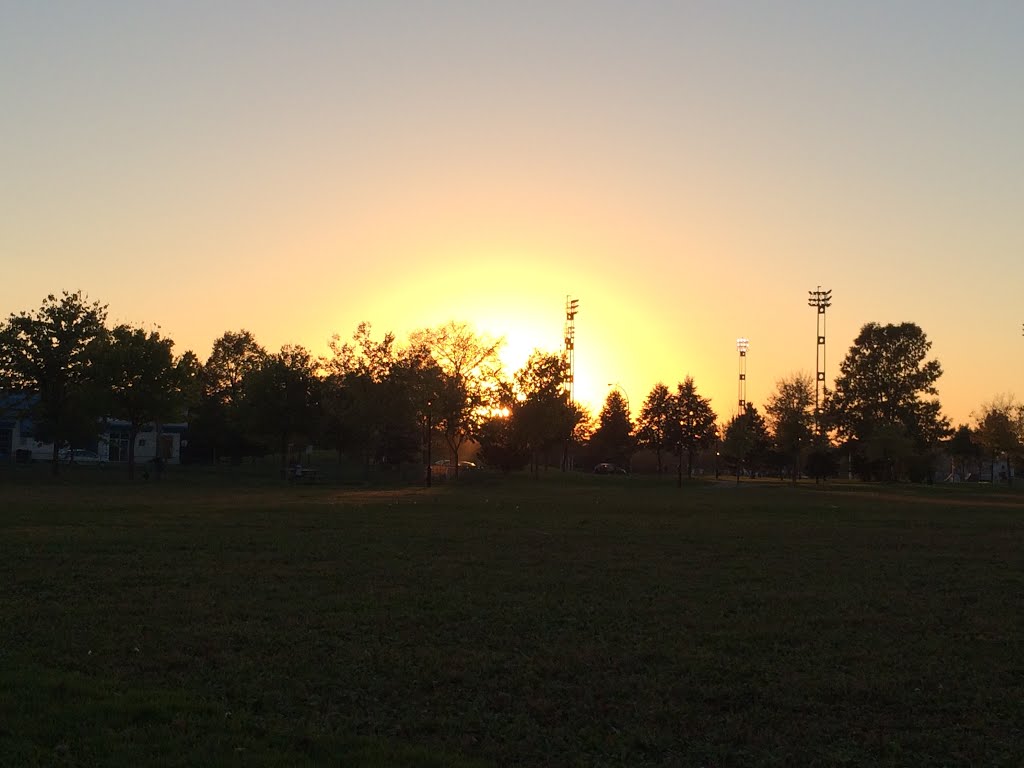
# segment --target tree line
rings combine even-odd
[[[107,324],[107,307],[78,292],[47,296],[38,309],[11,314],[0,327],[0,389],[32,420],[35,439],[52,443],[54,472],[60,448],[93,441],[107,418],[130,425],[128,471],[133,473],[135,437],[149,424],[187,421],[187,458],[198,462],[277,454],[284,465],[308,446],[329,448],[366,468],[423,462],[431,444],[440,446],[454,472],[470,441],[487,464],[502,469],[607,465],[628,469],[638,449],[648,450],[658,474],[674,467],[680,478],[693,476],[698,459],[714,450],[715,466],[736,474],[773,473],[795,479],[802,474],[823,478],[837,474],[843,458],[849,471],[865,479],[932,479],[942,450],[966,467],[969,462],[1005,460],[1007,468],[1024,453],[1024,407],[1005,395],[981,407],[973,425],[952,429],[940,406],[936,385],[942,365],[927,358],[931,344],[919,326],[866,324],[851,346],[820,410],[815,408],[815,381],[804,372],[780,378],[761,412],[751,403],[723,423],[691,375],[673,387],[656,383],[633,420],[623,394],[612,389],[596,417],[570,399],[568,362],[562,353],[536,350],[519,370],[506,374],[499,355],[502,343],[457,322],[415,331],[401,344],[391,332],[376,339],[368,322],[359,325],[349,339],[333,336],[329,355],[317,357],[298,344],[268,352],[248,330],[228,331],[215,340],[205,362],[190,351],[175,356],[173,341],[154,328]]]

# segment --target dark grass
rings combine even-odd
[[[383,765],[776,766],[808,765],[1017,766],[1024,761],[1024,497],[998,488],[692,483],[683,488],[631,478],[543,477],[539,482],[483,476],[429,491],[301,487],[172,473],[161,482],[129,485],[112,475],[69,473],[55,482],[8,473],[0,479],[0,765]]]

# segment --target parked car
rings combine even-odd
[[[627,474],[627,470],[612,463],[608,462],[603,462],[595,465],[593,472],[596,474],[614,474],[623,475]]]
[[[473,470],[477,469],[477,465],[474,462],[462,460],[458,462],[458,470]],[[451,467],[453,463],[449,460],[439,460],[434,462],[435,466],[444,467]]]
[[[60,460],[66,463],[86,465],[103,465],[107,461],[94,451],[83,449],[74,448],[72,449],[67,449],[60,454]]]

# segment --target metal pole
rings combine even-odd
[[[427,401],[426,438],[426,487],[432,487],[432,434],[431,411],[432,401]]]

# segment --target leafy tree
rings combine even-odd
[[[244,398],[248,413],[257,432],[276,441],[283,468],[287,464],[290,444],[296,440],[311,437],[316,423],[318,396],[317,362],[303,346],[286,345],[277,353],[266,356],[259,367],[247,373],[244,382]]]
[[[669,388],[663,383],[659,382],[652,389],[643,403],[636,425],[636,438],[639,445],[655,452],[658,475],[663,472],[663,451],[671,446],[669,442],[673,419],[675,418],[675,400]]]
[[[50,294],[36,311],[12,314],[0,328],[0,388],[35,396],[26,398],[33,421],[36,440],[53,442],[52,459],[53,472],[57,474],[59,452],[64,442],[97,435],[102,407],[95,363],[97,347],[106,337],[106,306],[86,299],[81,292],[71,293],[64,291],[60,297]]]
[[[148,424],[171,418],[180,413],[185,403],[185,364],[179,366],[173,355],[173,341],[160,335],[158,331],[147,331],[122,324],[112,329],[106,342],[102,345],[98,356],[109,395],[109,415],[127,421],[129,426],[128,459],[128,478],[134,478],[135,449],[136,439],[141,429]]]
[[[512,391],[513,397],[507,399],[513,433],[530,457],[534,474],[538,471],[540,454],[555,445],[563,444],[571,438],[574,429],[582,417],[582,413],[569,399],[567,387],[569,372],[568,362],[564,355],[535,351],[514,377]]]
[[[828,415],[840,438],[860,446],[868,460],[872,474],[882,473],[891,479],[899,475],[903,464],[912,454],[922,457],[929,456],[938,441],[949,433],[949,421],[942,416],[935,383],[942,373],[938,360],[926,360],[931,344],[917,324],[907,322],[899,325],[865,324],[841,365],[840,374],[828,404]]]
[[[975,433],[968,425],[963,424],[958,426],[948,444],[948,449],[953,461],[952,474],[963,479],[968,477],[967,464],[980,458],[984,452],[983,446],[977,441]]]
[[[333,357],[323,362],[327,373],[324,391],[324,406],[328,433],[339,452],[347,451],[361,455],[366,473],[375,459],[381,456],[387,428],[387,418],[394,405],[386,392],[395,362],[394,334],[388,333],[379,341],[373,340],[371,324],[364,322],[359,324],[350,342],[342,344],[338,336],[334,336],[330,344]]]
[[[976,416],[978,439],[990,459],[992,480],[995,481],[995,462],[1001,456],[1007,461],[1006,480],[1012,485],[1012,466],[1014,457],[1019,455],[1024,444],[1024,405],[1017,403],[1012,395],[1000,395],[982,406],[980,413]]]
[[[726,425],[722,445],[722,453],[734,468],[738,483],[744,468],[755,470],[769,449],[771,441],[766,423],[753,404],[747,401],[743,412],[733,417]]]
[[[634,447],[633,428],[626,401],[623,395],[616,389],[609,392],[598,418],[598,424],[590,439],[590,445],[600,461],[609,461],[627,468]]]
[[[767,419],[773,435],[776,448],[788,457],[792,482],[796,482],[803,452],[811,445],[814,435],[815,384],[810,375],[805,373],[797,373],[776,382],[776,391],[769,398],[765,408]]]
[[[190,425],[190,442],[205,446],[210,450],[214,459],[223,453],[233,456],[236,460],[255,451],[257,447],[248,433],[252,423],[244,409],[244,396],[247,377],[261,367],[267,358],[267,353],[250,332],[244,329],[238,332],[227,332],[214,341],[211,353],[202,369],[202,391],[194,423]]]
[[[687,478],[692,476],[694,454],[697,450],[710,446],[717,438],[717,415],[711,407],[711,400],[698,394],[696,386],[692,377],[687,376],[684,381],[678,384],[673,400],[671,416],[668,425],[667,436],[671,445],[676,447],[682,463],[682,451],[686,453]]]
[[[457,470],[460,447],[468,440],[478,437],[482,426],[498,399],[501,365],[498,353],[504,339],[494,340],[477,334],[465,323],[450,322],[437,328],[420,331],[412,336],[411,341],[414,346],[422,346],[429,350],[440,372],[439,386],[431,405],[438,430],[444,437],[450,452],[452,465]]]

